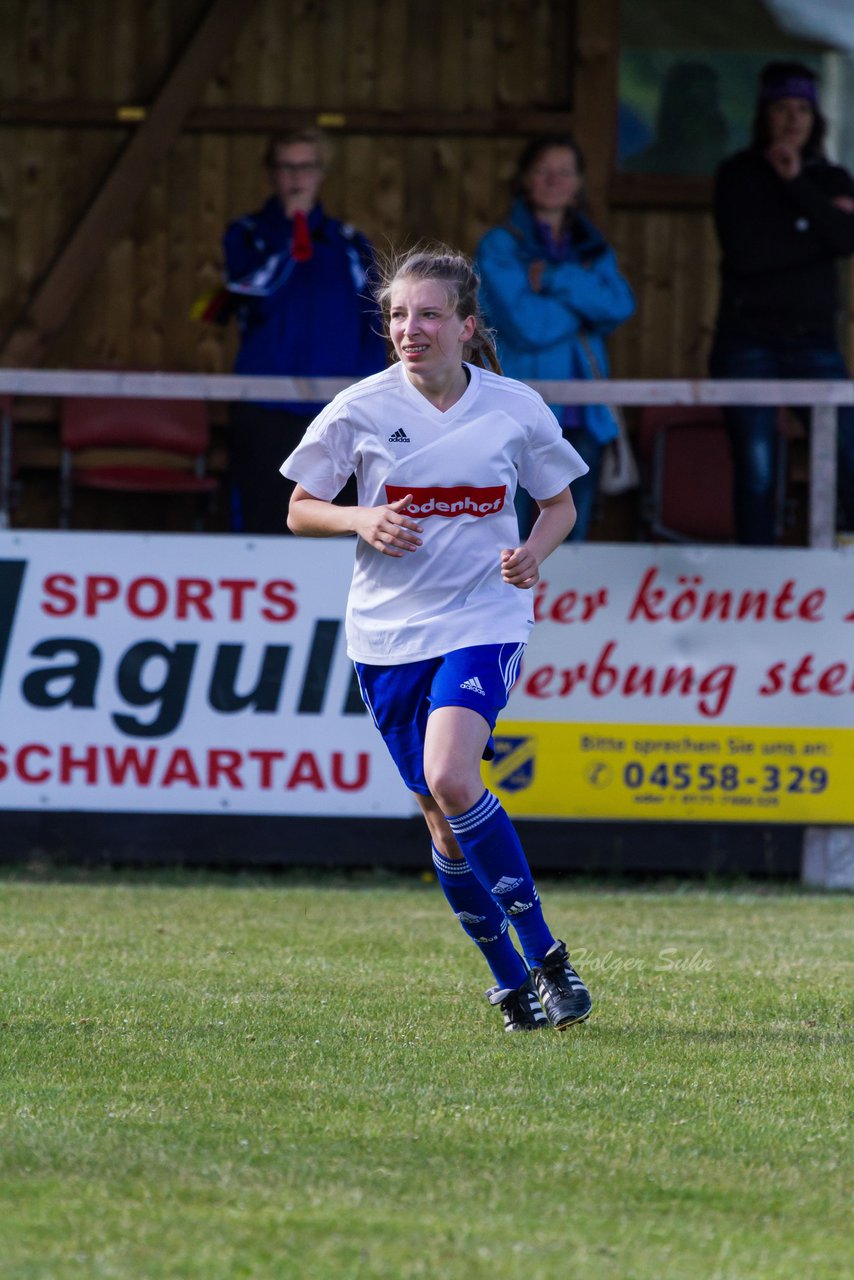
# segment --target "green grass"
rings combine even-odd
[[[3,975],[0,1052],[0,1267],[4,1280],[219,1278],[556,1280],[563,1276],[714,1280],[849,1276],[850,1272],[850,1086],[851,898],[787,890],[615,889],[541,883],[549,921],[579,955],[596,1003],[590,1023],[566,1032],[508,1036],[482,996],[489,976],[433,884],[380,878],[317,881],[107,874],[60,881],[5,875],[0,912]]]

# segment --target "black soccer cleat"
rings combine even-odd
[[[561,1029],[586,1019],[590,1014],[592,1003],[589,991],[569,962],[569,956],[564,942],[559,940],[550,947],[543,960],[542,965],[533,969],[531,975],[534,986],[540,998],[542,1008],[552,1026]]]
[[[503,1014],[505,1032],[530,1031],[547,1027],[548,1020],[543,1010],[538,996],[529,978],[517,989],[490,988],[486,993],[490,1005],[499,1005]]]

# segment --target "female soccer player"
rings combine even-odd
[[[480,317],[477,278],[468,259],[443,249],[411,252],[389,268],[378,295],[398,363],[344,391],[316,418],[281,470],[296,483],[287,520],[295,535],[357,534],[355,567],[347,606],[348,653],[356,665],[362,696],[407,786],[414,792],[431,834],[436,875],[459,922],[480,948],[497,983],[486,993],[490,1003],[501,1007],[507,1032],[567,1026],[589,1016],[590,994],[546,924],[521,842],[497,797],[484,788],[479,763],[492,757],[492,731],[516,678],[533,619],[531,594],[542,562],[564,540],[576,516],[568,484],[587,470],[538,393],[501,375],[492,343]],[[533,496],[540,512],[530,535],[520,546],[513,502],[517,480]],[[333,506],[332,500],[352,473],[357,478],[359,506]],[[506,930],[513,924],[524,954],[522,960]]]

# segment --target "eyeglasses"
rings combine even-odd
[[[270,165],[271,169],[278,172],[284,172],[293,174],[314,173],[323,167],[317,162],[296,163],[286,162],[278,162]]]
[[[530,171],[530,176],[540,178],[569,179],[574,178],[579,176],[577,170],[568,168],[556,169],[537,167]]]

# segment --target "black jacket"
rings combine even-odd
[[[718,334],[745,339],[813,338],[834,339],[837,303],[836,260],[854,253],[854,214],[842,211],[831,204],[834,196],[854,196],[854,181],[847,171],[822,159],[806,159],[800,175],[789,182],[780,178],[761,152],[751,148],[726,159],[717,171],[714,214],[721,248],[721,288]]]

